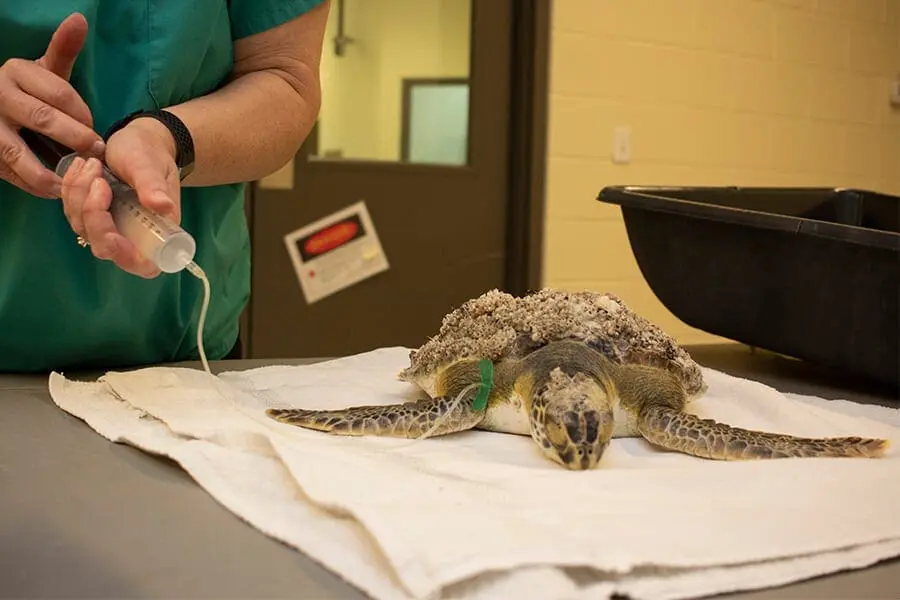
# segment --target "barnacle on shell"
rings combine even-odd
[[[574,292],[545,288],[521,297],[516,297],[498,290],[492,290],[466,302],[443,318],[438,334],[410,353],[410,365],[399,376],[409,382],[429,374],[442,365],[464,358],[488,358],[494,360],[510,356],[521,356],[548,342],[563,339],[580,339],[616,362],[648,364],[667,368],[682,380],[689,395],[697,394],[705,387],[700,369],[686,351],[658,326],[633,311],[616,294],[587,291]]]

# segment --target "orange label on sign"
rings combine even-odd
[[[320,254],[333,249],[341,245],[354,238],[358,231],[358,225],[352,221],[345,221],[334,225],[315,234],[306,240],[304,244],[304,249],[307,254],[312,255]]]

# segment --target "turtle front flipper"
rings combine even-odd
[[[648,405],[642,409],[637,420],[637,425],[642,436],[650,442],[667,449],[681,452],[703,458],[726,460],[768,459],[798,457],[842,457],[875,458],[882,456],[890,444],[888,440],[856,437],[808,438],[738,428],[683,412],[661,405]]]
[[[856,437],[809,438],[744,429],[695,416],[684,412],[686,397],[684,389],[671,373],[659,368],[631,365],[620,368],[617,380],[621,406],[633,413],[638,433],[648,441],[663,448],[703,458],[725,460],[771,459],[797,457],[880,457],[890,444],[887,440]]]
[[[366,405],[334,410],[317,410],[294,408],[265,410],[268,416],[279,422],[304,428],[345,436],[370,436],[404,438],[432,437],[472,429],[484,419],[485,406],[473,407],[473,403],[481,388],[480,372],[475,361],[461,361],[449,367],[439,374],[438,383],[439,396],[393,405]]]
[[[314,410],[294,408],[280,409],[268,409],[265,413],[276,421],[304,428],[346,436],[371,436],[405,438],[417,438],[427,433],[431,437],[471,429],[483,419],[484,411],[474,411],[471,406],[475,392],[466,394],[454,408],[456,397],[445,396],[424,399],[397,405],[376,405],[358,406],[335,410]]]

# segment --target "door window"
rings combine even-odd
[[[471,0],[334,0],[330,13],[321,67],[323,97],[311,160],[381,161],[456,166],[467,165],[469,161],[470,61]]]

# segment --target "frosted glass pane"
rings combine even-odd
[[[467,160],[469,89],[468,84],[429,84],[422,83],[411,86],[409,97],[409,119],[406,133],[408,148],[407,161],[418,163],[465,165]]]

